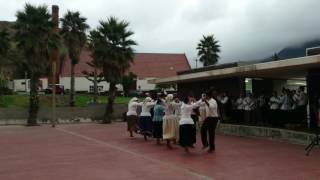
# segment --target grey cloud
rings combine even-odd
[[[31,0],[27,2],[38,4],[58,4],[62,15],[69,9],[81,11],[82,15],[87,17],[91,28],[95,28],[100,20],[104,20],[109,16],[113,15],[121,19],[125,19],[130,22],[130,27],[135,33],[134,38],[139,44],[135,50],[139,52],[171,52],[186,53],[192,65],[197,53],[195,47],[204,34],[214,34],[220,43],[222,49],[220,63],[243,60],[259,59],[267,57],[289,45],[298,44],[305,41],[320,37],[320,22],[318,19],[320,12],[318,8],[320,5],[320,0],[270,0],[266,1],[258,0],[152,0],[93,0],[89,1],[85,0]],[[22,9],[25,1],[17,0],[0,0],[0,17],[4,20],[15,20],[14,14],[18,9]]]

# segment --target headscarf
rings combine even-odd
[[[137,97],[133,97],[129,102],[129,104],[133,102],[138,101],[138,98]]]
[[[143,102],[145,105],[147,102],[151,102],[152,100],[152,98],[148,97],[147,96]]]
[[[173,94],[168,94],[165,99],[166,102],[171,102],[173,99]]]

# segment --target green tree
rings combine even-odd
[[[7,82],[4,76],[3,68],[8,62],[7,63],[7,58],[8,52],[10,48],[10,39],[9,34],[7,29],[5,28],[0,31],[0,95],[1,95],[6,91],[7,87]]]
[[[10,39],[8,30],[5,28],[6,29],[2,29],[0,32],[0,56],[6,56],[10,48]]]
[[[220,48],[219,41],[215,40],[215,38],[213,35],[209,35],[207,36],[203,36],[203,37],[198,44],[196,49],[198,50],[199,61],[203,63],[204,66],[208,66],[216,64],[218,61],[219,57],[218,53],[220,52]]]
[[[28,4],[26,4],[23,10],[17,12],[16,16],[17,18],[15,26],[16,33],[15,34],[15,38],[18,44],[17,45],[22,51],[23,55],[26,60],[25,64],[30,78],[30,95],[29,116],[27,121],[27,125],[37,125],[37,115],[39,107],[38,84],[40,76],[48,74],[48,70],[50,66],[50,60],[49,53],[50,49],[54,48],[58,48],[60,40],[58,34],[54,32],[54,24],[51,19],[51,15],[48,10],[47,6],[35,6]]]
[[[104,116],[103,123],[110,123],[112,117],[114,100],[116,95],[117,90],[116,85],[120,83],[125,72],[129,68],[134,56],[134,52],[132,46],[137,43],[129,38],[134,34],[134,33],[128,29],[129,23],[125,21],[120,21],[114,17],[110,17],[105,21],[101,21],[98,27],[94,30],[90,32],[90,37],[94,47],[92,55],[94,59],[96,59],[99,66],[102,70],[104,75],[105,80],[110,83],[108,97],[108,102]]]
[[[131,72],[128,74],[123,76],[122,79],[121,83],[123,88],[124,96],[128,96],[129,92],[132,87],[136,85],[136,80],[137,76],[133,73]]]
[[[65,45],[66,46],[68,50],[68,54],[71,60],[71,80],[70,85],[71,89],[70,90],[70,106],[74,106],[75,102],[75,74],[74,69],[75,71],[75,65],[79,63],[80,57],[81,52],[85,45],[87,40],[86,32],[89,27],[86,23],[86,18],[81,16],[79,12],[74,12],[68,11],[61,20],[62,24],[62,28],[61,33],[63,37]]]
[[[278,61],[279,59],[279,57],[277,53],[274,53],[273,57],[272,58],[273,61]]]
[[[92,71],[88,71],[86,70],[82,71],[82,74],[84,74],[87,80],[91,81],[93,84],[93,92],[94,94],[93,103],[98,103],[98,98],[99,94],[98,89],[98,85],[99,83],[104,81],[104,77],[102,72],[98,72],[98,67],[93,58],[92,62],[87,62],[87,64],[94,70]]]

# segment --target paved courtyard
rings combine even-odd
[[[153,140],[146,142],[140,136],[130,139],[126,132],[124,123],[115,123],[110,125],[90,124],[61,125],[54,129],[48,126],[30,127],[14,126],[0,127],[0,180],[64,180],[79,179],[83,180],[110,179],[228,179],[246,180],[255,179],[263,180],[290,179],[301,179],[312,180],[320,179],[320,148],[315,148],[309,157],[304,155],[304,146],[272,141],[263,139],[248,138],[229,136],[217,136],[217,148],[215,153],[209,154],[202,151],[199,138],[196,148],[187,156],[182,149],[177,146],[172,150],[168,150],[165,145],[157,146]]]

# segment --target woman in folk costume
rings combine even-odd
[[[172,94],[168,94],[165,99],[165,114],[163,118],[163,139],[167,141],[167,146],[170,150],[172,148],[171,145],[170,141],[175,141],[175,138],[178,136],[175,134],[179,133],[177,131],[178,123],[176,120],[176,116],[174,115],[173,96]]]
[[[153,117],[152,122],[153,120],[153,137],[157,139],[157,144],[160,145],[160,140],[162,139],[163,131],[163,123],[164,109],[165,109],[164,105],[163,100],[159,98],[157,101],[153,111],[154,111]]]
[[[177,126],[176,129],[176,133],[175,142],[173,143],[177,143],[179,140],[179,121],[181,117],[181,109],[182,103],[179,99],[179,98],[176,97],[174,101],[172,103],[173,105],[175,118]]]
[[[195,127],[193,119],[191,117],[192,110],[199,107],[201,103],[201,101],[194,103],[194,99],[190,97],[186,97],[183,102],[181,108],[181,118],[179,122],[179,144],[183,147],[184,147],[186,152],[189,153],[189,148],[194,146],[192,145],[196,143],[196,127]]]
[[[133,132],[137,132],[138,116],[137,112],[137,108],[143,104],[138,102],[139,101],[138,98],[134,97],[129,101],[128,106],[128,112],[126,113],[127,119],[127,129],[129,132],[130,133],[130,137],[133,137]]]
[[[153,130],[153,124],[151,115],[150,110],[156,103],[150,97],[146,97],[142,104],[142,110],[140,115],[139,124],[141,135],[142,133],[146,141],[148,136],[152,136]]]

